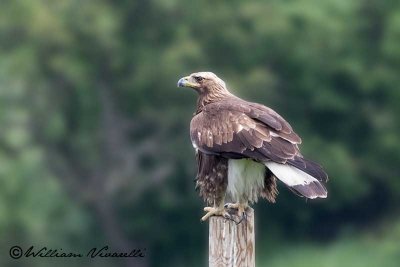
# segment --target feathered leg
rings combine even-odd
[[[224,203],[227,185],[227,159],[223,158],[213,155],[209,155],[199,152],[197,153],[198,167],[198,171],[196,183],[196,187],[199,191],[200,194],[207,203],[214,206],[205,207],[204,211],[208,212],[200,219],[203,221],[207,220],[210,216],[222,216],[226,218],[230,218],[229,214],[224,207]]]

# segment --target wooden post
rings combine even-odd
[[[214,216],[210,218],[209,229],[209,267],[255,267],[255,243],[254,220],[254,210],[251,208],[247,208],[247,220],[244,220],[238,225],[233,221],[226,219],[221,216]]]

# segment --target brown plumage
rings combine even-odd
[[[208,155],[201,152],[197,152],[196,158],[198,163],[198,170],[196,180],[196,188],[205,201],[210,205],[214,205],[214,202],[218,202],[222,201],[225,194],[227,185],[228,159],[221,157],[213,155]]]
[[[318,164],[303,158],[298,147],[302,139],[294,132],[292,128],[278,113],[263,105],[246,101],[235,96],[228,91],[224,82],[214,74],[209,72],[201,72],[192,74],[179,80],[178,86],[192,88],[199,93],[196,112],[190,124],[190,137],[197,154],[198,171],[197,178],[197,187],[202,197],[209,203],[217,207],[221,206],[227,193],[237,202],[245,205],[249,202],[256,202],[258,195],[264,198],[273,203],[277,195],[276,178],[284,182],[290,189],[307,198],[326,197],[326,190],[322,182],[327,182],[327,175]]]

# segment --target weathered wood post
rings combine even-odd
[[[210,218],[209,227],[209,267],[255,267],[255,242],[254,219],[254,211],[251,207],[246,210],[247,215],[247,219],[238,224],[231,220],[226,219],[220,216],[214,216]]]

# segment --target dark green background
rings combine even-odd
[[[200,223],[203,204],[194,190],[195,160],[188,133],[190,120],[195,107],[196,94],[189,89],[176,88],[177,79],[196,71],[213,71],[225,80],[232,91],[246,99],[266,104],[286,118],[303,138],[302,151],[305,156],[321,162],[330,176],[328,200],[307,201],[292,194],[282,185],[276,205],[262,201],[256,205],[257,266],[280,267],[348,267],[400,266],[400,179],[399,174],[400,152],[400,1],[362,0],[191,1],[171,0],[104,1],[61,0],[53,1],[2,0],[0,12],[0,266],[207,266],[207,223]],[[101,259],[11,259],[8,253],[12,245],[43,247],[82,253],[92,248],[107,245],[114,251],[128,251],[135,247],[146,248],[146,257],[137,261]]]

